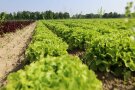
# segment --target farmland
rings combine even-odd
[[[19,89],[26,90],[39,90],[43,89],[50,90],[103,90],[119,89],[126,90],[131,90],[135,89],[135,85],[134,84],[135,80],[134,76],[135,66],[135,19],[72,19],[66,20],[40,20],[36,22],[36,27],[34,33],[30,42],[27,48],[24,53],[24,62],[28,64],[22,69],[12,73],[7,77],[7,83],[1,88],[4,90],[21,90]]]
[[[30,24],[35,21],[3,21],[5,22],[1,22],[0,25],[1,26],[0,29],[0,35],[3,35],[5,33],[14,32],[18,29],[21,29]]]
[[[8,74],[19,66],[23,60],[24,56],[24,54],[25,50],[28,45],[29,41],[30,43],[31,37],[32,35],[36,24],[34,23],[32,23],[28,26],[26,26],[21,29],[17,29],[13,32],[9,32],[3,33],[2,37],[0,37],[0,86],[2,81],[3,83],[3,80]]]

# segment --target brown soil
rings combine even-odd
[[[103,86],[103,90],[135,90],[135,75],[130,78],[128,79],[130,80],[124,81],[125,80],[121,77],[118,77],[120,78],[116,77],[110,73],[96,72],[97,78],[102,81]],[[75,55],[79,57],[80,57],[80,60],[84,55],[85,51],[77,50],[77,49],[72,51],[68,51],[69,54],[75,56]]]
[[[102,81],[103,85],[103,90],[135,90],[135,77],[133,76],[130,78],[128,79],[130,80],[124,81],[124,79],[119,77],[120,78],[116,77],[110,73],[108,73],[96,72],[96,73],[98,77],[98,79],[100,79]]]
[[[80,58],[82,58],[84,55],[85,51],[78,49],[74,49],[76,50],[68,50],[68,52],[70,55],[77,56]]]
[[[23,67],[23,63],[22,63],[24,60],[24,54],[27,46],[30,41],[31,38],[34,31],[34,29],[36,25],[36,23],[34,23],[26,27],[21,30],[18,30],[14,33],[9,33],[4,35],[4,37],[0,37],[0,86],[2,85],[5,80],[5,79],[10,72],[15,71],[20,68]]]

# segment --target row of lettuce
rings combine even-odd
[[[93,19],[89,20],[84,20],[86,19],[82,20],[83,19],[79,20],[60,20],[57,22],[62,23],[65,25],[69,27],[80,27],[84,29],[92,29],[92,30],[105,28],[108,29],[106,28],[111,29],[116,29],[119,30],[117,29],[121,30],[120,29],[125,30],[126,30],[135,25],[134,19],[129,19],[131,20],[127,19],[103,19],[93,20],[95,19],[91,20]]]
[[[20,70],[17,72],[13,73],[9,75],[7,81],[8,81],[7,85],[3,87],[3,90],[102,90],[102,84],[96,77],[96,76],[93,71],[88,69],[87,66],[84,65],[78,57],[69,56],[67,52],[68,46],[65,42],[63,42],[61,38],[57,37],[58,36],[54,34],[41,22],[43,21],[38,21],[34,36],[33,35],[33,39],[26,52],[26,55],[27,59],[31,64],[25,67],[24,70]]]
[[[63,38],[64,42],[65,40],[69,46],[69,50],[80,49],[85,51],[85,55],[83,57],[82,61],[86,64],[87,64],[89,68],[95,70],[93,71],[110,72],[117,76],[124,76],[125,79],[131,75],[135,70],[135,35],[134,28],[130,28],[134,26],[135,26],[135,24],[131,23],[133,24],[129,27],[129,23],[127,26],[126,23],[128,22],[122,23],[122,26],[120,26],[121,22],[124,22],[124,20],[120,19],[122,20],[113,20],[112,22],[110,21],[100,20],[104,23],[99,23],[99,20],[89,21],[91,20],[84,20],[86,21],[81,20],[57,21],[43,21],[43,22],[46,26],[60,37]],[[83,27],[83,26],[87,26],[88,27]],[[81,28],[81,24],[83,25]],[[119,23],[116,22],[119,21]],[[94,22],[94,26],[93,24]],[[114,22],[114,26],[113,24]],[[110,28],[109,26],[110,24]]]

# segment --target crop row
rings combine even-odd
[[[31,60],[29,61],[32,62],[30,65],[26,66],[24,70],[19,70],[18,72],[10,74],[8,78],[8,84],[2,89],[5,90],[51,90],[102,90],[102,84],[97,78],[96,80],[96,76],[93,71],[88,69],[79,59],[78,57],[69,56],[67,53],[67,44],[62,41],[63,40],[59,38],[49,30],[46,28],[44,24],[40,21],[39,21],[37,26],[36,29],[33,39],[26,52],[27,60]]]
[[[72,50],[77,48],[78,49],[82,49],[82,50],[87,48],[87,45],[85,45],[85,42],[87,42],[85,38],[87,37],[86,32],[89,36],[90,35],[89,31],[84,30],[80,28],[75,28],[77,27],[73,28],[70,28],[62,24],[50,22],[49,21],[47,22],[43,22],[51,31],[52,29],[52,32],[56,33],[59,37],[63,38],[64,42],[65,40],[69,46],[69,50]]]
[[[122,75],[124,75],[125,78],[130,75],[132,71],[135,71],[135,31],[129,28],[127,30],[123,29],[118,29],[108,28],[110,27],[105,28],[105,27],[101,29],[102,24],[100,24],[99,28],[97,24],[97,29],[90,29],[86,28],[86,29],[79,27],[72,27],[66,26],[62,23],[51,21],[44,21],[44,23],[46,26],[60,37],[69,44],[69,49],[74,50],[74,48],[78,48],[84,50],[85,50],[85,54],[83,58],[83,62],[87,64],[89,68],[94,70],[97,71],[103,71],[110,72],[117,76]],[[91,22],[89,21],[84,21],[89,23]],[[79,22],[77,19],[76,24]],[[73,22],[72,19],[71,22]],[[97,23],[95,22],[94,22],[95,24]],[[106,24],[108,23],[106,22],[105,22]],[[69,20],[68,22],[70,22]],[[92,21],[91,23],[93,23]],[[104,27],[104,24],[103,25]]]
[[[26,26],[32,23],[34,21],[4,21],[6,22],[1,22],[0,27],[0,35],[5,34],[3,33],[14,32],[18,29],[21,29]]]
[[[61,38],[57,37],[58,36],[54,34],[43,25],[42,22],[38,22],[38,24],[34,35],[31,43],[28,48],[26,52],[26,56],[29,61],[31,62],[47,56],[49,55],[50,56],[59,56],[67,54],[66,49],[67,51],[68,45],[64,42],[63,42]]]
[[[105,19],[101,20],[103,19],[99,20],[101,19],[95,20],[87,20],[83,19],[85,20],[68,20],[64,21],[66,20],[61,20],[56,23],[61,23],[71,28],[72,27],[80,27],[86,29],[93,29],[91,30],[101,29],[105,27],[105,28],[114,29],[121,29],[126,30],[130,28],[132,26],[134,26],[135,22],[134,23],[134,19],[132,19],[129,21],[128,22],[125,18],[125,20],[115,19],[110,19],[106,20],[108,19]],[[129,23],[130,21],[130,25]]]

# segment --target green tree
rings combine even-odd
[[[0,15],[0,21],[4,21],[6,16],[6,13],[4,12],[3,11]]]
[[[45,12],[46,14],[46,19],[53,19],[54,15],[54,13],[50,10]]]
[[[61,12],[59,12],[59,18],[61,19],[65,18],[63,16],[63,13]]]
[[[6,14],[7,13],[3,12],[0,14],[0,34],[2,38],[4,36],[4,32],[2,28],[3,27],[2,24],[5,20]]]
[[[63,15],[64,19],[66,19],[70,18],[70,16],[68,12],[65,12]]]
[[[125,13],[126,17],[132,17],[131,9],[133,6],[133,2],[128,2],[126,7],[125,8]]]

